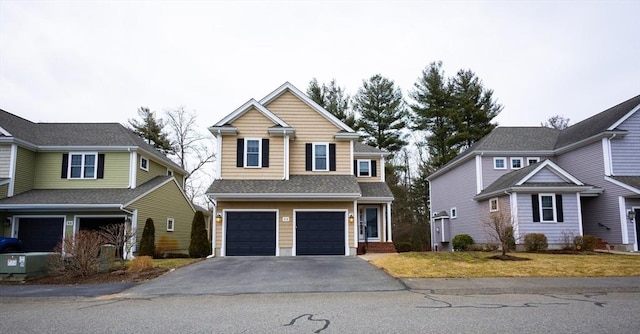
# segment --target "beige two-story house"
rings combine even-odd
[[[195,210],[183,191],[183,184],[186,173],[183,169],[125,127],[117,123],[35,123],[0,109],[0,218],[3,224],[0,230],[3,236],[19,238],[24,243],[24,251],[52,251],[63,238],[82,230],[95,230],[105,225],[129,223],[140,237],[147,217],[154,220],[157,248],[162,252],[187,252],[190,240],[191,223]]]
[[[385,152],[358,142],[359,134],[317,104],[290,83],[285,83],[259,101],[251,99],[208,129],[216,138],[219,159],[216,168],[217,176],[206,193],[214,205],[213,246],[216,256],[245,256],[258,255],[281,256],[319,255],[353,255],[366,243],[392,243],[391,220],[391,204],[394,197],[385,182]]]

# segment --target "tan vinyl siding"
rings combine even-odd
[[[126,152],[105,152],[104,179],[67,179],[61,178],[62,157],[64,152],[39,152],[36,157],[34,189],[41,189],[80,188],[124,188],[128,187],[129,181],[129,167],[130,155]]]
[[[11,153],[11,145],[0,145],[0,178],[9,178],[11,177],[10,173]]]
[[[14,194],[15,195],[25,192],[34,188],[34,184],[36,164],[36,153],[21,147],[18,147],[17,152],[15,177]]]
[[[156,248],[165,252],[176,252],[187,253],[189,248],[192,219],[195,213],[184,196],[177,185],[172,180],[146,196],[130,205],[128,209],[138,209],[137,222],[137,241],[141,240],[142,233],[147,218],[151,218],[154,222],[156,243]],[[167,218],[175,218],[174,231],[167,231]]]
[[[335,142],[334,136],[340,129],[290,92],[286,92],[267,105],[267,108],[290,125],[295,128],[296,132],[295,140],[292,140],[290,146],[290,174],[316,174],[321,172],[313,172],[305,171],[305,144],[310,143],[319,142],[336,143],[336,171],[330,173],[337,174],[349,174],[351,169],[350,150],[350,142],[346,141]]]
[[[307,210],[311,209],[324,210],[346,210],[350,213],[353,213],[353,202],[218,202],[217,212],[221,213],[225,210],[230,209],[245,209],[258,210],[262,209],[269,210],[278,210],[279,226],[279,248],[289,248],[293,247],[293,236],[294,210]],[[216,248],[220,248],[222,244],[222,223],[216,223]],[[349,246],[353,246],[353,224],[349,224]],[[283,217],[289,217],[289,222],[283,222]]]
[[[284,175],[284,137],[280,136],[270,136],[267,129],[275,125],[255,108],[254,107],[231,124],[238,129],[238,136],[224,136],[222,142],[222,172],[221,174],[223,179],[282,179]],[[236,163],[237,141],[238,138],[256,138],[269,139],[269,167],[257,168],[249,168],[237,167]]]

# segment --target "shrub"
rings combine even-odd
[[[68,236],[58,243],[55,249],[56,254],[52,255],[49,259],[49,267],[53,272],[69,276],[87,276],[97,272],[100,248],[105,241],[98,231],[79,231],[77,234]]]
[[[460,234],[453,237],[452,242],[453,249],[457,251],[464,251],[468,249],[474,242],[472,237],[470,235],[466,234]]]
[[[562,231],[561,236],[562,249],[565,250],[574,250],[575,248],[574,240],[575,238],[573,232],[569,231]]]
[[[506,229],[505,239],[505,244],[507,247],[507,251],[515,251],[516,247],[516,244],[512,226],[508,226]]]
[[[211,254],[211,244],[208,240],[206,228],[205,223],[204,215],[202,211],[196,211],[193,218],[192,222],[191,235],[191,241],[189,247],[189,255],[193,258],[202,258],[207,256]]]
[[[140,248],[138,252],[138,256],[153,256],[155,252],[155,229],[153,220],[150,218],[148,218],[145,223],[140,243]]]
[[[407,242],[396,242],[395,245],[397,252],[401,253],[404,252],[409,252],[412,250],[412,246],[411,243]]]
[[[587,235],[583,236],[576,236],[573,241],[574,246],[577,251],[593,251],[595,248],[597,242],[597,238],[593,236]]]
[[[547,249],[548,245],[547,239],[545,235],[541,233],[530,233],[525,236],[524,240],[525,250],[529,252],[533,252],[542,251]]]
[[[130,265],[128,269],[130,271],[137,271],[137,272],[152,268],[154,267],[152,257],[150,256],[138,256],[131,260]]]
[[[496,243],[493,243],[489,242],[484,245],[484,250],[490,252],[492,252],[498,250],[500,246]]]

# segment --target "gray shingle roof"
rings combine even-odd
[[[363,199],[370,198],[393,198],[393,195],[387,184],[384,182],[358,182]]]
[[[289,180],[230,180],[226,179],[214,181],[207,191],[208,194],[217,195],[242,194],[334,194],[360,194],[360,189],[354,175],[292,175]]]
[[[363,153],[382,154],[388,154],[388,152],[382,150],[372,146],[358,142],[354,142],[354,153]]]
[[[573,125],[563,130],[558,139],[556,146],[556,148],[560,148],[598,134],[606,130],[613,125],[634,108],[640,104],[640,95],[639,95],[630,99],[604,111]]]
[[[34,123],[0,109],[0,126],[16,138],[21,139],[38,146],[64,146],[127,147],[136,146],[152,156],[177,170],[183,170],[178,165],[134,133],[119,123]]]
[[[540,151],[553,150],[555,146],[560,130],[543,127],[498,127],[478,142],[478,145],[475,145],[475,150],[484,151]]]
[[[503,175],[483,190],[478,196],[481,196],[485,194],[492,193],[497,192],[495,191],[505,190],[512,187],[537,167],[541,163],[536,163],[520,169],[507,173]]]
[[[5,206],[24,205],[118,205],[125,204],[133,200],[142,195],[171,178],[170,176],[158,176],[134,189],[121,188],[91,189],[38,189],[32,190],[7,198],[0,200],[0,208]]]

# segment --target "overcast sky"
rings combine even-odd
[[[353,96],[364,80],[377,72],[395,81],[407,96],[421,72],[432,61],[443,60],[446,75],[453,75],[460,69],[472,69],[505,108],[495,121],[502,125],[538,125],[552,115],[565,115],[573,123],[640,94],[640,1],[374,1],[157,1],[26,1],[0,0],[0,108],[36,122],[127,122],[141,105],[160,112],[180,106],[196,112],[201,126],[210,126],[251,98],[260,99],[288,80],[304,92],[312,77],[326,83],[333,78]]]

